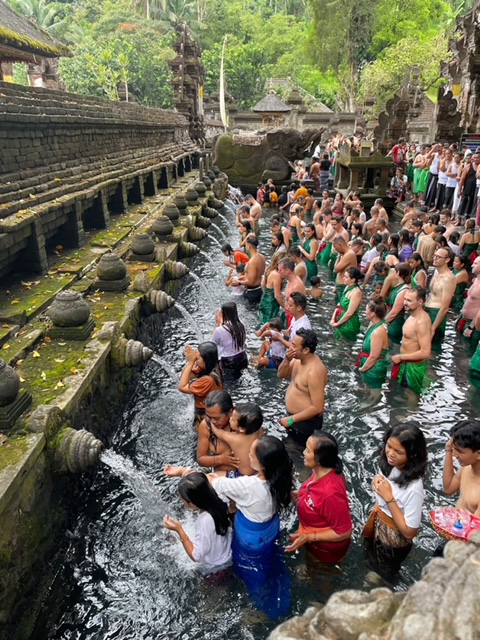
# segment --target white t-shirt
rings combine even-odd
[[[392,487],[393,495],[397,504],[403,513],[406,525],[414,529],[420,528],[424,498],[424,491],[422,479],[415,480],[405,487],[399,487],[394,480],[400,476],[400,470],[393,468],[388,479]],[[381,510],[389,516],[393,517],[390,511],[389,506],[385,504],[385,500],[377,494],[377,500]]]
[[[256,476],[245,476],[238,478],[226,478],[222,477],[215,480],[213,485],[215,490],[221,499],[225,501],[231,500],[235,501],[237,508],[246,518],[252,522],[261,523],[268,521],[276,514],[276,511],[268,484],[265,480],[261,480]]]
[[[195,533],[192,541],[194,549],[192,554],[195,561],[202,565],[207,570],[214,569],[231,563],[231,545],[232,531],[230,527],[226,535],[223,536],[216,533],[214,520],[208,512],[203,512],[199,514],[195,524]]]
[[[270,349],[268,351],[268,355],[274,356],[280,358],[285,358],[286,354],[286,348],[280,341],[276,340],[272,340]],[[276,331],[272,331],[272,336],[276,335],[280,335],[280,333]]]
[[[292,320],[290,327],[290,333],[289,340],[291,343],[299,329],[303,328],[306,329],[312,329],[310,320],[307,315],[304,315],[297,320]]]
[[[361,268],[366,269],[370,264],[373,260],[375,258],[379,256],[376,246],[365,253],[361,261]]]
[[[230,290],[232,295],[235,296],[241,296],[243,295],[245,290],[245,286],[240,284],[236,286],[231,286]],[[234,276],[233,278],[234,282],[238,283],[238,276]]]
[[[221,325],[214,330],[211,340],[217,345],[220,358],[226,358],[234,356],[244,351],[245,349],[245,345],[239,350],[235,345],[234,340],[232,335],[225,326]]]

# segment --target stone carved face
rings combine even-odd
[[[277,150],[289,160],[294,160],[302,156],[308,147],[313,144],[318,144],[324,129],[307,129],[301,132],[294,129],[283,128],[267,133],[267,138],[269,145],[272,149]]]

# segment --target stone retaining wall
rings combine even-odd
[[[57,246],[78,247],[83,244],[85,231],[107,227],[110,215],[123,212],[129,204],[141,202],[145,195],[154,195],[198,164],[199,149],[188,136],[188,123],[185,117],[172,111],[152,109],[129,103],[117,103],[102,99],[33,87],[24,87],[0,82],[0,277],[13,271],[44,273],[48,270],[48,256]]]

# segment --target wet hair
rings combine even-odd
[[[293,301],[295,304],[295,306],[300,307],[304,310],[306,308],[307,304],[307,299],[306,295],[300,292],[293,292],[290,296],[290,297]]]
[[[221,251],[224,253],[233,253],[234,251],[230,243],[224,243],[221,248]]]
[[[331,208],[328,207],[324,209],[323,213],[324,217],[326,215],[332,216],[333,214],[333,212]]]
[[[226,330],[231,334],[235,348],[239,351],[243,350],[245,346],[246,336],[246,332],[245,325],[240,320],[238,316],[238,311],[236,303],[233,301],[227,301],[221,305],[221,310],[223,317],[223,321],[222,323]]]
[[[351,267],[346,270],[346,272],[350,277],[351,279],[355,280],[355,281],[357,285],[360,280],[363,280],[365,276],[358,268],[355,267]]]
[[[293,487],[293,465],[283,442],[274,436],[262,436],[257,441],[256,450],[256,454],[269,488],[275,507],[278,512],[288,507],[291,501],[291,494]]]
[[[441,248],[448,248],[448,242],[445,236],[441,235],[437,237],[435,241]]]
[[[280,331],[284,330],[283,329],[283,323],[281,319],[282,318],[276,317],[269,320],[268,325],[270,327],[275,330]]]
[[[236,272],[239,273],[244,273],[245,271],[245,263],[241,262],[237,262],[239,263],[236,263]]]
[[[422,287],[420,286],[410,287],[412,288],[408,291],[414,292],[416,293],[417,299],[417,300],[425,302],[427,294],[426,290]]]
[[[461,267],[462,269],[466,269],[466,270],[469,274],[471,270],[471,266],[472,266],[468,257],[464,255],[461,254],[454,257],[454,260],[457,259],[459,260],[462,266]]]
[[[310,279],[310,283],[312,287],[316,287],[320,286],[321,282],[321,278],[318,276],[312,276]]]
[[[437,225],[434,230],[434,232],[438,234],[442,234],[446,232],[446,227],[442,225]]]
[[[289,256],[294,256],[297,258],[301,258],[302,256],[301,252],[298,246],[297,245],[293,245],[288,249],[287,254]]]
[[[386,450],[387,441],[391,438],[396,438],[405,450],[407,456],[407,460],[403,468],[399,469],[400,473],[399,477],[395,479],[395,483],[400,487],[406,487],[412,482],[418,479],[423,478],[426,472],[428,459],[426,442],[424,434],[417,425],[411,422],[406,422],[401,424],[391,427],[385,432],[383,439],[383,446],[380,453],[380,457],[379,466],[382,473],[385,477],[389,476],[393,468],[387,461]]]
[[[220,368],[219,367],[218,352],[217,345],[211,341],[207,341],[199,344],[198,350],[205,363],[205,371],[200,375],[209,375],[220,385],[224,384]]]
[[[357,232],[358,230],[357,238],[361,238],[362,237],[362,233],[363,225],[360,223],[355,223],[357,222],[353,223],[351,228],[356,230]]]
[[[218,405],[223,415],[230,413],[233,409],[233,404],[232,399],[230,395],[227,391],[223,390],[216,390],[218,391],[213,391],[208,394],[205,400],[205,408],[211,408]]]
[[[202,511],[208,512],[214,521],[216,534],[223,536],[227,534],[230,523],[227,504],[221,500],[205,474],[200,472],[193,472],[183,477],[178,484],[178,493],[183,500],[192,504]]]
[[[420,263],[419,268],[424,269],[425,269],[425,265],[422,257],[420,253],[416,252],[415,252],[411,254],[410,259],[414,260]]]
[[[372,296],[371,300],[367,304],[367,308],[377,317],[381,320],[385,318],[387,311],[387,307],[385,302],[382,296],[376,294]]]
[[[442,216],[442,215],[447,217],[450,218],[452,217],[452,213],[450,209],[446,208],[445,208],[440,211],[440,216]]]
[[[465,222],[465,229],[466,231],[470,231],[474,230],[476,226],[476,222],[474,218],[468,218]]]
[[[418,219],[416,219],[412,221],[412,226],[413,226],[419,229],[423,228],[424,223],[420,220]]]
[[[318,339],[316,334],[314,330],[310,329],[301,328],[296,332],[296,336],[302,337],[303,348],[309,348],[310,353],[314,353],[318,343]]]
[[[257,432],[262,426],[264,418],[261,408],[255,403],[251,402],[237,403],[234,408],[237,415],[238,425],[246,435]]]
[[[389,252],[397,257],[398,257],[398,249],[400,241],[400,235],[396,233],[392,233],[389,237],[390,243],[390,247]]]
[[[249,236],[246,241],[247,244],[249,244],[254,247],[258,247],[259,242],[257,238],[254,236]]]
[[[313,442],[313,449],[315,460],[321,467],[334,470],[336,474],[342,474],[343,464],[338,454],[338,445],[334,436],[327,432],[322,430],[323,431],[315,431],[310,437]]]
[[[460,234],[458,231],[454,231],[450,234],[449,238],[449,242],[455,245],[458,245],[458,242],[460,238]]]
[[[281,231],[278,231],[274,233],[273,232],[272,237],[275,238],[282,244],[284,243],[284,239],[283,234]]]
[[[312,223],[308,223],[305,225],[305,229],[308,228],[312,230],[313,232],[313,237],[316,238],[317,238],[316,229],[314,224]]]
[[[381,260],[377,261],[379,262],[376,262],[373,268],[376,274],[379,275],[384,274],[382,273],[388,272],[389,268],[385,261]]]
[[[286,270],[294,271],[295,267],[295,263],[292,259],[288,257],[285,257],[280,260],[278,264],[284,266]]]
[[[251,222],[245,219],[241,219],[240,222],[240,224],[248,231],[246,232],[251,232],[252,230]]]
[[[439,214],[437,213],[433,213],[429,216],[429,220],[432,225],[438,225],[440,218]]]
[[[406,243],[410,244],[411,243],[411,239],[410,232],[406,229],[401,229],[398,233],[400,239],[402,243]]]
[[[382,255],[388,251],[388,248],[386,244],[382,242],[380,242],[377,246],[376,248],[378,253],[381,255]]]
[[[376,233],[371,237],[370,242],[371,246],[376,246],[382,243],[382,235],[378,233]],[[377,249],[378,251],[378,246]]]
[[[348,244],[346,239],[342,236],[336,236],[337,237],[334,237],[333,242],[334,246],[336,244],[344,245]]]
[[[450,434],[453,438],[453,442],[460,447],[470,449],[473,451],[480,451],[480,420],[469,421],[465,420],[459,422],[451,429]]]
[[[411,278],[411,272],[412,270],[409,264],[405,262],[401,263],[397,263],[394,268],[396,272],[402,279],[407,285],[410,284]]]

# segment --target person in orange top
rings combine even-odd
[[[308,195],[308,190],[302,181],[301,185],[296,191],[294,195],[294,201],[297,201],[300,197],[306,198]]]
[[[215,391],[223,389],[223,380],[219,364],[217,347],[214,342],[207,341],[199,345],[198,350],[189,345],[186,346],[184,352],[187,362],[182,372],[178,388],[183,393],[194,395],[195,405],[195,422],[197,426],[205,414],[205,399],[211,391]]]

